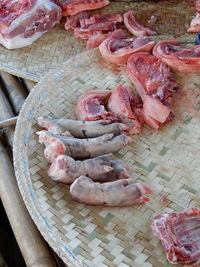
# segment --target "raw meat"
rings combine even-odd
[[[152,229],[154,234],[160,239],[162,244],[168,260],[172,263],[176,263],[189,264],[195,266],[200,264],[200,210],[196,209],[197,208],[192,208],[192,209],[178,213],[173,212],[171,213],[165,213],[158,215],[153,219],[152,224]]]
[[[75,110],[75,114],[77,119],[80,120],[85,120],[89,121],[96,120],[104,120],[117,121],[115,114],[109,111],[107,111],[105,107],[107,106],[108,100],[112,92],[107,90],[102,91],[98,90],[91,90],[93,91],[88,91],[79,97]]]
[[[133,11],[130,11],[124,14],[124,23],[126,27],[129,31],[130,32],[134,35],[138,37],[140,37],[152,35],[156,35],[157,33],[157,31],[138,22],[135,17]]]
[[[48,171],[48,175],[55,181],[60,182],[67,184],[73,183],[76,179],[82,175],[90,177],[93,181],[105,182],[112,181],[118,179],[122,179],[130,177],[128,173],[128,168],[123,161],[119,160],[111,160],[111,155],[107,155],[101,156],[95,158],[82,161],[76,161],[70,157],[65,155],[61,155],[55,158]]]
[[[32,44],[36,40],[43,34],[53,28],[55,24],[60,22],[61,16],[61,8],[54,3],[49,0],[10,0],[8,1],[2,0],[0,4],[0,43],[7,48],[10,49],[20,48]]]
[[[132,179],[124,179],[120,180],[101,184],[97,182],[93,182],[90,178],[85,176],[82,176],[75,180],[75,181],[70,187],[70,191],[72,198],[79,202],[80,202],[92,205],[116,206],[128,206],[138,204],[149,201],[149,197],[144,196],[152,193],[152,190],[145,184],[140,183],[132,184]]]
[[[83,11],[90,10],[98,9],[105,6],[109,4],[109,0],[54,0],[55,3],[61,6],[63,16],[71,16],[79,13]]]
[[[167,122],[173,118],[173,116],[170,110],[171,99],[176,80],[174,75],[170,71],[169,67],[158,58],[149,54],[149,53],[142,52],[134,54],[128,59],[127,66],[127,74],[129,78],[133,83],[141,98],[143,102],[143,117],[145,122],[151,127],[155,129],[159,129],[160,125]]]
[[[54,119],[47,117],[39,117],[38,120],[38,125],[43,128],[44,128],[53,134],[62,135],[66,135],[64,134],[67,130],[68,131],[75,137],[82,138],[86,138],[97,137],[102,135],[111,133],[115,134],[119,134],[123,131],[125,131],[129,128],[127,126],[121,123],[112,123],[109,121],[102,120],[94,121],[86,121],[70,120],[62,118],[60,119]]]
[[[84,19],[80,20],[80,23],[81,27],[78,27],[74,29],[74,36],[77,38],[85,39],[89,39],[92,35],[98,32],[105,33],[116,30],[116,25],[123,22],[123,17],[119,14],[115,14],[111,15],[109,14],[106,14],[102,15],[96,15],[88,19]]]
[[[89,12],[85,11],[81,12],[75,15],[67,17],[66,19],[65,28],[67,30],[72,29],[76,29],[74,28],[80,27],[80,20],[83,19],[89,18]]]
[[[112,63],[119,64],[125,64],[130,56],[134,53],[139,52],[151,52],[155,44],[156,43],[149,38],[147,37],[140,37],[135,39],[136,38],[126,39],[108,38],[104,41],[103,41],[99,47],[99,49],[103,57],[108,61]]]
[[[183,48],[179,42],[180,41],[170,40],[168,41],[162,41],[156,44],[156,45],[153,50],[153,54],[158,57],[165,63],[168,65],[175,71],[186,73],[199,73],[200,71],[200,45],[197,45],[190,48]]]
[[[121,85],[119,85],[113,90],[108,102],[108,106],[109,110],[116,114],[119,120],[120,121],[127,125],[129,128],[127,132],[129,134],[140,134],[141,132],[141,125],[138,118],[137,117],[133,110],[132,110],[130,101],[133,96],[133,92],[132,91],[129,87]]]
[[[188,30],[189,33],[196,33],[200,32],[200,0],[196,0],[194,4],[195,6],[196,12],[197,10],[196,15],[192,20],[190,24],[190,26]]]
[[[70,136],[64,136],[54,135],[47,131],[41,131],[36,133],[39,135],[39,142],[45,145],[45,149],[44,153],[46,158],[49,162],[53,162],[54,159],[59,155],[65,154],[73,158],[78,159],[92,158],[98,156],[116,152],[126,145],[133,141],[131,138],[123,134],[116,136],[112,134],[106,134],[100,137],[85,139],[80,139],[74,138]]]

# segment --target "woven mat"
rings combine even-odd
[[[64,23],[57,26],[50,32],[45,34],[30,46],[20,49],[12,50],[8,50],[0,45],[0,69],[21,77],[29,79],[34,81],[38,81],[51,69],[58,67],[61,63],[65,61],[70,57],[79,53],[85,50],[85,41],[73,38],[73,32],[64,30]],[[176,37],[175,38],[187,39],[194,40],[193,35],[185,34],[192,16],[194,12],[193,8],[189,6],[189,0],[154,0],[156,1],[140,2],[111,2],[110,5],[100,10],[93,12],[100,13],[98,12],[107,13],[122,13],[131,9],[135,10],[137,14],[137,17],[141,22],[146,23],[152,15],[156,15],[159,19],[154,26],[161,35],[156,38],[161,39]]]
[[[198,146],[200,133],[199,119],[200,115],[200,79],[195,76],[191,76],[184,80],[179,77],[185,85],[175,96],[173,109],[176,115],[176,120],[157,131],[144,126],[142,135],[133,137],[134,142],[115,154],[115,158],[124,160],[130,168],[131,174],[135,181],[147,183],[154,191],[150,202],[130,207],[117,208],[84,205],[72,200],[69,191],[69,186],[53,182],[47,175],[47,164],[43,153],[44,147],[38,142],[36,118],[41,115],[46,116],[74,118],[74,107],[78,97],[87,90],[112,90],[119,83],[133,87],[127,78],[123,68],[106,63],[101,57],[97,49],[72,58],[62,65],[57,70],[53,71],[34,88],[24,105],[20,114],[16,129],[14,141],[14,164],[19,187],[27,208],[40,231],[48,243],[69,266],[91,266],[112,267],[117,266],[129,267],[172,266],[168,262],[158,239],[154,237],[150,228],[150,224],[152,217],[162,212],[174,210],[178,212],[190,207],[200,207],[199,201],[200,197],[200,169],[199,165],[200,151]]]

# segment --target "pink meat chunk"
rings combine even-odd
[[[196,33],[200,32],[200,2],[199,0],[195,0],[197,1],[194,1],[194,5],[196,10],[196,14],[194,18],[192,20],[190,24],[190,26],[188,30],[189,33]]]
[[[184,211],[180,213],[174,213],[176,212],[168,213],[164,213],[156,216],[152,221],[152,225],[151,225],[154,235],[158,237],[161,241],[164,250],[167,256],[167,258],[171,263],[175,263],[188,264],[195,266],[200,264],[200,210],[193,208],[192,209]]]
[[[49,0],[11,0],[9,1],[2,1],[0,8],[0,43],[9,49],[20,48],[32,44],[36,40],[44,33],[51,30],[55,24],[60,22],[61,16],[61,8]]]
[[[62,10],[63,16],[71,16],[79,13],[83,11],[98,9],[103,7],[109,4],[109,0],[54,0],[55,3],[61,6]]]
[[[83,11],[77,14],[72,16],[66,17],[65,29],[67,30],[72,29],[76,29],[74,28],[80,27],[80,20],[83,19],[89,18],[89,12],[85,11]]]
[[[116,206],[127,206],[139,204],[150,200],[146,195],[152,194],[152,190],[145,184],[140,183],[132,184],[132,179],[124,179],[120,180],[101,184],[97,182],[93,182],[89,177],[84,176],[80,176],[70,187],[70,191],[72,198],[79,202],[92,205]]]
[[[154,129],[159,129],[160,125],[169,121],[173,118],[172,111],[171,113],[170,107],[173,91],[175,84],[176,80],[174,75],[170,71],[169,67],[165,64],[158,58],[149,54],[149,53],[142,52],[134,54],[128,59],[127,66],[127,74],[129,78],[133,83],[135,87],[143,102],[143,114],[144,120],[148,125]]]
[[[158,57],[165,63],[168,65],[175,71],[186,73],[200,73],[200,45],[197,45],[190,48],[186,48],[182,47],[179,41],[171,40],[167,41],[162,41],[156,44],[156,45],[153,50],[153,54]]]
[[[118,119],[129,127],[129,130],[126,132],[129,134],[140,134],[141,132],[141,125],[139,120],[134,112],[131,107],[131,97],[133,97],[133,93],[131,89],[129,87],[121,85],[119,85],[113,90],[108,102],[108,106],[109,110],[113,112],[117,117]]]
[[[126,27],[129,31],[130,32],[134,35],[138,37],[140,37],[152,35],[156,35],[157,33],[157,31],[138,22],[135,17],[133,11],[130,11],[124,14],[124,23]]]
[[[130,39],[109,37],[104,41],[103,41],[99,47],[99,49],[103,57],[108,61],[115,64],[125,64],[130,56],[131,55],[138,52],[151,52],[155,44],[155,42],[151,40],[151,39],[147,37],[131,38]]]
[[[110,91],[104,91],[92,90],[94,91],[89,91],[80,96],[77,103],[75,110],[76,119],[81,120],[91,121],[96,120],[104,120],[117,121],[116,115],[112,112],[106,110],[106,105],[107,107],[108,100],[112,92]]]

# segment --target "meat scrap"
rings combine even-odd
[[[149,199],[146,195],[152,194],[152,190],[145,184],[140,183],[132,184],[132,179],[124,179],[120,180],[101,184],[97,182],[93,182],[89,177],[84,176],[80,176],[79,178],[75,180],[73,184],[70,187],[70,191],[72,198],[79,202],[92,205],[116,206],[128,206],[138,204],[149,201]]]
[[[89,18],[89,12],[87,11],[83,11],[77,14],[72,16],[66,17],[65,29],[67,30],[72,29],[76,29],[74,28],[80,27],[80,20],[83,19]]]
[[[157,31],[138,22],[135,17],[133,11],[130,11],[124,14],[124,23],[126,27],[129,31],[130,32],[134,35],[138,37],[148,36],[153,35],[157,35]]]
[[[62,15],[61,12],[61,8],[51,1],[49,0],[10,0],[8,1],[2,0],[0,4],[0,43],[7,48],[10,49],[20,48],[31,44],[40,37],[44,33],[51,30],[55,24],[59,23]]]
[[[195,266],[200,264],[200,210],[193,208],[192,209],[184,211],[180,213],[174,213],[176,212],[169,213],[167,212],[156,216],[152,221],[152,225],[151,225],[154,235],[158,237],[161,241],[164,250],[167,256],[167,258],[171,263],[175,263],[188,264]]]
[[[169,67],[158,58],[149,54],[149,53],[142,52],[134,54],[128,59],[127,66],[127,74],[129,78],[133,83],[136,89],[142,100],[143,104],[143,116],[144,120],[148,125],[154,129],[159,129],[160,125],[169,121],[173,119],[173,115],[170,109],[171,100],[176,80],[174,75],[170,71]]]
[[[82,161],[76,161],[70,157],[66,155],[59,155],[52,163],[48,171],[48,175],[55,181],[60,182],[67,184],[73,183],[76,179],[82,175],[90,177],[93,181],[103,182],[114,181],[114,180],[127,178],[129,177],[128,171],[128,167],[123,161],[119,160],[111,160],[111,155],[105,155]]]
[[[196,13],[195,17],[192,20],[190,24],[190,26],[188,30],[189,33],[196,33],[200,32],[200,0],[196,0],[194,4],[195,5]]]
[[[113,112],[117,117],[120,121],[127,125],[128,127],[127,133],[130,134],[140,134],[141,132],[141,125],[139,120],[134,112],[131,107],[131,97],[133,97],[133,92],[129,87],[121,85],[119,85],[113,90],[108,102],[108,106],[109,110]]]
[[[106,134],[119,134],[122,132],[127,130],[129,128],[124,124],[120,123],[116,122],[117,123],[111,123],[113,122],[107,120],[89,121],[85,121],[71,120],[63,118],[59,119],[53,119],[49,117],[39,117],[37,120],[39,126],[47,130],[53,134],[61,135],[65,135],[66,131],[68,136],[68,130],[72,135],[72,136],[80,138],[88,138],[97,137]]]
[[[107,103],[112,91],[104,90],[93,90],[85,92],[83,95],[80,96],[76,105],[75,112],[76,118],[79,120],[85,120],[89,121],[96,120],[104,120],[117,121],[117,119],[114,113],[106,110]]]
[[[197,45],[190,48],[186,48],[182,47],[179,41],[171,40],[167,41],[162,41],[156,44],[156,45],[153,50],[153,54],[158,57],[165,63],[168,65],[175,71],[186,73],[199,73],[200,71],[200,45]]]
[[[110,37],[103,41],[99,47],[99,49],[103,57],[108,61],[112,63],[119,64],[125,64],[130,56],[134,53],[141,52],[151,52],[155,44],[155,42],[151,40],[151,39],[147,37],[143,37],[135,38],[125,39],[125,35],[120,38]]]
[[[112,134],[106,134],[102,136],[94,138],[82,139],[75,138],[71,136],[61,136],[52,134],[47,131],[40,131],[36,133],[39,135],[39,142],[45,145],[44,153],[47,161],[51,163],[57,156],[65,154],[75,159],[83,159],[96,157],[98,156],[116,152],[120,150],[123,147],[132,142],[131,138],[123,134],[116,136]]]
[[[71,16],[79,13],[83,11],[90,10],[98,9],[103,7],[109,4],[109,0],[53,0],[56,4],[60,5],[62,9],[62,12],[63,16]]]

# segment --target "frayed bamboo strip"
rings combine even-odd
[[[52,259],[52,257],[46,246],[44,241],[30,217],[25,207],[17,186],[14,172],[13,167],[4,147],[0,141],[0,171],[1,175],[0,184],[0,196],[8,217],[12,228],[22,253],[25,261],[28,267],[52,267],[56,266],[55,262]]]
[[[1,71],[0,74],[1,78],[1,82],[6,94],[11,102],[11,103],[16,114],[18,114],[27,96],[27,93],[25,89],[18,79],[14,76],[8,73]]]

